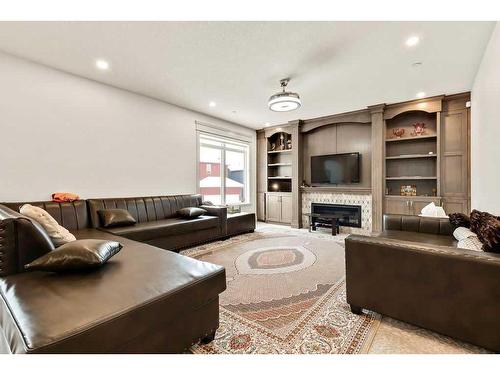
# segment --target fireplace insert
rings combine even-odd
[[[332,204],[320,203],[311,203],[311,213],[316,214],[330,215],[334,215],[338,217],[338,223],[340,226],[361,228],[361,206],[353,205]],[[316,218],[314,221],[321,222],[321,218]]]

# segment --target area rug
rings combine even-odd
[[[261,354],[366,353],[380,322],[380,315],[367,311],[362,315],[352,314],[346,301],[345,288],[345,264],[343,243],[309,236],[298,236],[285,233],[261,233],[257,232],[186,250],[182,253],[200,260],[222,265],[226,268],[227,290],[220,295],[220,325],[214,341],[205,345],[195,345],[191,351],[195,353],[246,354],[257,353]]]

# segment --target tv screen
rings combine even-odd
[[[311,183],[316,185],[337,184],[346,184],[359,183],[359,164],[360,154],[356,152],[357,153],[351,153],[327,155],[315,156],[311,157]]]

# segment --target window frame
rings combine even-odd
[[[221,176],[221,205],[226,206],[246,206],[251,205],[250,182],[250,173],[249,169],[250,165],[249,159],[250,149],[250,142],[241,139],[219,135],[197,129],[196,143],[197,147],[196,174],[197,176],[197,193],[201,195],[200,180],[200,147],[204,147],[216,149],[221,151],[220,172]],[[244,162],[244,202],[232,203],[226,203],[226,184],[227,172],[225,167],[226,163],[226,151],[239,152],[243,152]],[[221,146],[207,144],[203,144],[202,140],[203,138],[221,143]]]

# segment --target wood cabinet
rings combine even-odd
[[[257,195],[257,220],[261,221],[265,221],[265,192],[258,192]]]
[[[292,219],[292,198],[291,193],[266,193],[266,221],[270,222],[283,223],[290,224]]]
[[[438,206],[441,204],[441,200],[436,197],[401,197],[395,196],[393,197],[385,197],[385,203],[384,212],[388,214],[415,215],[419,215],[423,207],[424,207],[430,203],[434,202],[434,204]]]

